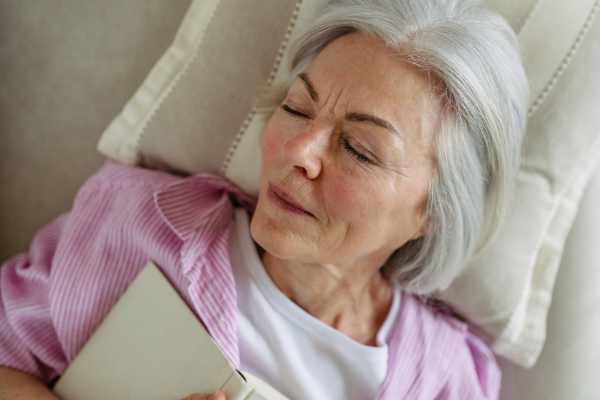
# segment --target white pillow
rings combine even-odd
[[[514,204],[498,237],[441,296],[444,300],[475,325],[488,340],[496,353],[526,367],[534,364],[544,344],[547,314],[554,282],[565,240],[573,221],[582,192],[600,156],[600,72],[594,65],[600,65],[600,28],[593,21],[598,9],[596,0],[580,0],[574,3],[567,0],[521,1],[488,0],[489,4],[507,17],[518,33],[532,94],[522,167],[519,173]],[[283,98],[283,90],[290,73],[287,61],[287,42],[294,29],[312,16],[325,0],[247,2],[240,0],[197,0],[192,3],[173,44],[159,61],[137,92],[103,134],[98,147],[102,153],[125,163],[186,173],[212,172],[223,175],[251,194],[257,195],[261,135],[273,109],[263,105],[265,98]]]

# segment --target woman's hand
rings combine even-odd
[[[226,397],[224,393],[220,391],[219,391],[213,395],[205,395],[197,393],[189,396],[182,400],[226,400]]]
[[[0,400],[24,399],[51,400],[59,400],[43,383],[34,377],[25,373],[5,367],[0,367]]]

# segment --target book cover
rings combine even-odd
[[[226,394],[228,400],[288,400],[284,396],[259,379],[248,374],[238,372],[214,341],[200,322],[154,263],[149,262],[128,288],[54,387],[54,391],[62,400],[100,400],[111,399],[180,400],[194,393],[212,394],[220,390]]]

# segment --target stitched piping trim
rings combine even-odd
[[[138,150],[140,139],[149,122],[171,92],[183,74],[197,55],[197,49],[203,40],[206,29],[210,23],[220,0],[210,0],[202,1],[194,0],[189,7],[185,15],[173,42],[152,69],[141,85],[132,97],[104,131],[97,145],[99,151],[109,157],[113,157],[129,165],[139,164],[141,158]]]
[[[269,90],[275,79],[280,67],[286,51],[288,43],[296,23],[303,0],[299,0],[296,4],[294,9],[282,43],[280,47],[272,69],[263,92],[263,94]],[[220,174],[224,176],[226,172],[242,138],[251,122],[257,113],[258,107],[254,106],[243,123],[239,131],[234,139],[220,170]]]
[[[537,13],[540,8],[541,2],[542,4],[544,0],[537,0],[531,8],[525,19],[519,29],[519,32],[516,32],[517,36],[521,36],[521,34],[525,31],[529,24],[532,20],[535,14],[537,14]]]
[[[586,161],[573,170],[551,209],[541,231],[542,233],[536,242],[536,250],[529,264],[533,267],[529,269],[525,282],[529,282],[524,288],[517,304],[526,307],[523,311],[527,314],[527,318],[536,318],[535,322],[528,325],[533,325],[545,323],[545,315],[540,317],[539,305],[535,311],[531,309],[531,296],[544,290],[551,290],[552,288],[541,288],[539,284],[531,286],[537,265],[537,258],[546,240],[545,236],[563,203],[566,195],[572,188],[576,179],[583,179],[580,175],[590,176],[593,165],[590,161],[592,152],[581,158]],[[541,352],[545,338],[545,332],[540,333],[533,331],[527,325],[523,326],[520,332],[516,333],[514,325],[517,314],[513,313],[498,336],[493,346],[494,351],[529,368],[535,363]],[[554,74],[552,78],[529,109],[528,118],[539,108],[568,66],[579,48],[593,21],[600,7],[600,0],[596,0],[583,26],[569,51]],[[548,271],[555,277],[558,270],[559,264],[548,267]],[[600,139],[591,144],[591,149],[596,149],[600,144]],[[568,217],[573,221],[575,215]],[[540,1],[534,6],[539,8]],[[529,300],[524,303],[525,299]]]
[[[209,16],[204,27],[199,35],[198,39],[194,45],[192,53],[186,61],[181,69],[175,76],[164,91],[160,95],[158,100],[153,104],[151,109],[136,132],[135,139],[134,138],[135,148],[137,152],[136,157],[136,164],[139,164],[140,159],[139,148],[140,141],[146,129],[156,114],[158,110],[173,91],[182,78],[188,71],[190,66],[197,57],[198,55],[198,51],[203,41],[205,34],[213,19],[216,10],[221,2],[218,0],[213,2],[209,12]],[[179,47],[177,44],[179,38],[182,41],[186,39],[186,35],[182,32],[182,37],[177,37],[173,46],[169,50]],[[194,1],[191,6],[191,8],[196,7],[198,3]]]
[[[555,86],[559,79],[565,71],[578,50],[592,23],[598,11],[600,0],[596,0],[592,9],[582,28],[572,46],[551,79],[533,103],[527,114],[527,118],[531,117],[544,101]],[[537,7],[539,3],[535,5]]]

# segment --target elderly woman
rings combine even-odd
[[[11,259],[1,269],[0,350],[0,393],[9,398],[54,398],[46,386],[63,372],[147,260],[154,259],[233,363],[265,380],[292,399],[464,399],[497,398],[500,378],[493,356],[481,341],[467,332],[465,324],[428,307],[410,293],[425,295],[446,287],[474,253],[491,238],[509,198],[523,131],[527,87],[514,35],[503,20],[472,1],[444,0],[333,1],[309,23],[293,48],[294,81],[263,134],[259,199],[254,210],[253,200],[219,178],[208,176],[181,177],[108,163],[80,191],[70,212],[38,233],[29,253]]]

